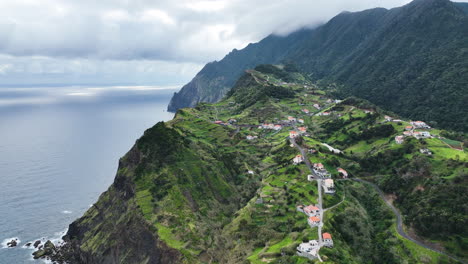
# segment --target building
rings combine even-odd
[[[247,135],[246,139],[249,140],[253,140],[259,138],[257,136]]]
[[[392,117],[385,115],[384,117],[386,121],[390,122],[394,119]]]
[[[300,212],[304,213],[304,206],[302,205],[298,205],[296,208],[297,211]]]
[[[324,191],[327,194],[333,194],[335,193],[335,189],[334,182],[332,179],[325,179],[322,184]]]
[[[302,124],[304,123],[304,120],[302,119],[298,119],[297,121]]]
[[[315,179],[314,176],[315,175],[310,174],[308,175],[307,176],[307,180],[309,181],[313,181]]]
[[[315,216],[320,215],[320,211],[319,207],[311,205],[304,207],[303,210],[306,215],[311,216]]]
[[[297,255],[300,256],[308,258],[312,260],[316,258],[317,257],[317,253],[320,248],[320,247],[317,240],[310,240],[309,242],[301,243],[297,248]]]
[[[341,174],[343,178],[348,178],[348,174],[347,171],[341,168],[338,168],[337,171]]]
[[[282,126],[280,125],[275,125],[274,128],[274,130],[278,131],[282,129]]]
[[[413,136],[419,139],[422,138],[429,138],[431,136],[429,132],[425,131],[415,131],[417,132],[413,132]]]
[[[414,126],[416,128],[430,129],[431,127],[424,122],[422,121],[412,121],[414,122],[410,122],[412,126]]]
[[[298,135],[299,134],[295,131],[290,131],[289,133],[289,137],[292,138],[296,138]]]
[[[223,124],[223,121],[219,120],[218,120],[213,123],[217,124]]]
[[[250,170],[249,169],[247,173],[251,175],[254,175],[254,171]]]
[[[403,134],[405,136],[412,136],[413,134],[413,132],[411,131],[404,131]]]
[[[401,122],[403,121],[400,119],[393,119],[392,121],[396,123]]]
[[[409,131],[413,129],[413,126],[406,126],[405,129],[407,131]]]
[[[317,114],[319,116],[328,116],[332,113],[328,112],[322,112]]]
[[[315,104],[312,106],[319,110],[321,109],[320,105],[316,104]]]
[[[302,155],[298,155],[294,158],[293,159],[293,163],[296,165],[304,161],[304,159]]]
[[[320,223],[320,218],[315,216],[310,216],[312,217],[309,217],[307,221],[308,221],[308,223],[311,227],[315,227],[319,225]]]
[[[313,164],[313,170],[319,177],[324,178],[330,178],[331,176],[331,174],[327,171],[322,163],[317,163]]]
[[[304,114],[309,114],[309,110],[307,109],[302,109],[302,112],[306,113]]]
[[[334,101],[335,104],[338,104],[342,102],[342,100],[336,99]]]
[[[395,138],[395,142],[398,144],[402,144],[404,140],[404,137],[402,136],[396,136]]]
[[[369,109],[363,109],[364,113],[374,113],[374,111]]]
[[[306,127],[299,127],[298,129],[301,134],[307,133],[305,132],[307,131]]]
[[[333,246],[333,241],[331,235],[332,234],[327,233],[323,233],[322,236],[323,245],[326,247],[332,248]]]
[[[321,163],[314,163],[313,165],[314,169],[319,170],[323,170],[325,169],[323,164]]]
[[[295,120],[297,119],[291,116],[288,116],[288,121],[293,122],[297,121]]]
[[[432,155],[432,152],[428,149],[420,149],[420,151],[422,154],[431,155]]]

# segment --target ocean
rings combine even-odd
[[[126,153],[145,130],[158,122],[172,119],[173,114],[165,111],[172,94],[176,91],[176,87],[126,86],[117,87],[60,87],[38,88],[0,88],[0,264],[42,263],[43,261],[32,259],[33,249],[23,247],[28,242],[39,240],[58,240],[65,232],[69,224],[84,213],[112,183],[117,169],[118,159]],[[19,245],[14,248],[7,248],[6,243],[14,238],[18,239]]]

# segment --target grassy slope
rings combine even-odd
[[[401,132],[405,124],[392,123],[393,131],[388,135],[362,139],[358,137],[365,131],[369,135],[381,133],[378,127],[385,126],[382,111],[365,102],[353,98],[340,104],[327,103],[327,96],[305,78],[295,73],[288,75],[290,82],[285,84],[273,73],[268,74],[253,71],[243,81],[249,86],[246,92],[241,85],[238,92],[217,104],[200,104],[197,108],[180,110],[172,121],[159,124],[147,131],[137,143],[139,158],[129,166],[120,167],[119,173],[132,181],[134,194],[120,213],[122,219],[138,214],[167,246],[180,252],[180,262],[191,263],[241,263],[246,261],[253,263],[307,263],[309,260],[295,256],[295,248],[302,240],[317,239],[317,231],[307,226],[306,217],[295,210],[296,205],[317,203],[317,185],[306,181],[306,176],[309,172],[305,165],[292,165],[291,159],[298,154],[297,149],[290,147],[287,138],[290,128],[285,127],[280,131],[261,130],[256,127],[246,127],[238,130],[232,126],[215,125],[213,121],[235,118],[239,124],[275,123],[291,115],[303,119],[312,136],[303,138],[301,144],[305,147],[316,149],[317,153],[308,155],[312,162],[322,162],[336,178],[338,165],[354,175],[367,176],[391,192],[406,198],[395,201],[409,217],[406,223],[419,225],[425,221],[410,213],[415,198],[411,188],[422,187],[416,197],[426,199],[424,189],[435,182],[440,186],[452,187],[465,172],[466,154],[440,143],[439,139],[421,141],[409,140],[402,145],[396,145],[392,138]],[[330,207],[345,199],[338,207],[326,212],[324,231],[332,233],[335,245],[334,249],[322,249],[320,253],[327,263],[439,263],[443,258],[399,237],[394,226],[394,217],[374,191],[359,183],[336,182],[337,195],[324,197],[324,207]],[[92,232],[87,232],[81,249],[96,255],[109,240],[105,229],[96,224]],[[446,245],[448,250],[466,257],[466,251],[458,241],[467,239],[463,229],[453,240],[444,239],[443,233],[430,238]],[[431,164],[428,169],[418,174],[402,165],[409,164],[414,157],[420,157],[424,166]],[[315,113],[314,102],[333,112],[331,116],[308,116],[300,110],[306,108]],[[371,158],[395,151],[393,159],[379,163],[378,169],[368,165],[376,162]],[[83,226],[88,221],[98,222],[99,216],[93,208],[80,221]],[[429,147],[435,154],[428,159],[418,152],[418,147]],[[333,154],[323,146],[322,141],[345,152],[340,155]],[[98,205],[114,200],[114,193],[103,194]],[[281,93],[272,92],[271,86],[282,86]],[[259,138],[250,142],[244,139],[248,135],[255,135]],[[364,109],[375,108],[376,114],[364,114]],[[130,152],[122,161],[134,160]],[[464,223],[466,217],[462,216],[454,224]],[[440,195],[437,189],[431,188],[431,195]],[[404,168],[400,173],[391,169],[396,166]],[[105,216],[105,223],[110,225],[111,217]],[[254,170],[254,175],[247,174],[247,170]],[[407,181],[406,187],[402,187],[402,181]],[[259,197],[263,203],[256,203]]]

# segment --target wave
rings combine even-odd
[[[7,238],[3,240],[1,244],[0,244],[2,248],[9,248],[7,244],[9,242],[13,240],[17,240],[15,241],[19,244],[21,242],[19,238],[17,237],[13,237],[11,238]]]

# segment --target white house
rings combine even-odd
[[[289,133],[289,137],[292,138],[296,138],[298,135],[299,134],[295,131],[290,131]]]
[[[314,175],[310,174],[308,175],[307,176],[307,180],[309,181],[313,181],[314,179]]]
[[[288,116],[288,120],[291,122],[295,122],[296,120],[297,119],[291,116]]]
[[[415,131],[417,132],[413,132],[413,136],[414,136],[419,139],[422,138],[429,138],[431,136],[429,132],[425,131]]]
[[[394,119],[392,117],[385,115],[384,117],[386,121],[390,122]]]
[[[301,243],[297,248],[297,255],[308,258],[312,260],[316,258],[317,257],[317,253],[320,248],[320,247],[317,240],[310,240],[309,242]]]
[[[335,104],[338,104],[342,102],[342,100],[336,99],[334,101]]]
[[[320,106],[321,105],[315,104],[312,106],[319,110],[321,109]]]
[[[338,168],[337,171],[341,174],[343,178],[348,178],[348,174],[347,171],[341,168]]]
[[[298,155],[294,158],[293,159],[293,163],[296,165],[304,161],[304,159],[302,155]]]
[[[331,235],[332,234],[327,233],[323,233],[322,236],[323,245],[327,247],[332,248],[333,246],[333,241]]]
[[[414,122],[410,122],[412,126],[413,125],[416,128],[421,128],[430,129],[431,127],[424,122],[422,121],[412,121]]]
[[[302,124],[304,123],[304,120],[302,119],[298,119],[297,121]]]
[[[251,175],[254,175],[254,171],[250,170],[249,169],[247,173]]]
[[[332,113],[328,112],[322,112],[317,114],[319,116],[328,116]]]
[[[257,137],[257,136],[247,135],[246,139],[249,140],[253,140],[259,137]]]
[[[311,216],[315,216],[320,215],[320,211],[319,207],[311,205],[307,206],[303,208],[304,213],[310,217]]]
[[[274,127],[274,130],[278,131],[282,129],[282,126],[278,124],[279,125],[275,125]]]
[[[420,151],[422,154],[431,155],[432,155],[432,153],[429,149],[425,148],[427,149],[420,149]]]
[[[335,189],[334,182],[332,179],[326,179],[324,180],[322,185],[325,193],[327,194],[331,194],[335,193]]]
[[[402,136],[396,136],[395,138],[395,142],[398,144],[402,144],[404,140],[404,137]]]
[[[309,217],[307,221],[308,221],[308,223],[311,227],[315,227],[319,225],[320,223],[320,218],[315,216],[310,216],[312,217]]]

